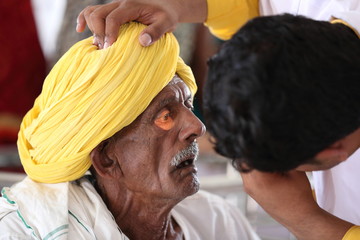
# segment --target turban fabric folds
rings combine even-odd
[[[75,180],[84,175],[91,165],[90,152],[100,143],[134,121],[147,107],[155,96],[166,86],[176,73],[182,78],[194,95],[196,90],[196,85],[190,68],[186,66],[180,57],[178,44],[173,34],[167,34],[149,47],[143,48],[138,41],[138,37],[145,26],[138,23],[129,23],[121,27],[118,39],[110,48],[99,50],[92,43],[92,37],[79,42],[72,47],[56,64],[45,80],[41,94],[36,100],[33,107],[24,117],[18,137],[18,147],[21,161],[28,176],[35,181],[46,183],[55,183]]]

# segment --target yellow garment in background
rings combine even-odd
[[[360,226],[354,226],[350,228],[345,235],[342,240],[359,240],[360,234]]]
[[[101,142],[131,123],[145,110],[152,100],[168,83],[176,72],[188,86],[194,95],[196,91],[196,84],[190,68],[186,66],[180,57],[178,44],[173,34],[167,34],[151,46],[144,48],[138,43],[138,36],[145,26],[138,23],[130,23],[121,27],[118,40],[109,48],[99,51],[96,46],[92,45],[92,37],[79,42],[72,47],[56,64],[45,80],[42,92],[36,100],[33,107],[25,116],[22,122],[18,138],[18,148],[22,164],[29,177],[35,181],[46,183],[55,183],[75,180],[84,175],[91,165],[90,152]]]
[[[231,38],[240,28],[243,25],[250,19],[259,16],[259,0],[229,0],[225,1],[211,0],[207,0],[208,10],[208,14],[207,19],[205,25],[207,25],[212,34],[223,40],[227,40]]]

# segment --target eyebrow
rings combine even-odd
[[[171,96],[171,97],[166,98],[162,100],[156,105],[156,109],[161,109],[165,107],[167,105],[172,102],[175,102],[175,96]]]

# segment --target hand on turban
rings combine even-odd
[[[151,46],[145,48],[140,45],[137,38],[145,26],[138,23],[129,23],[120,28],[118,40],[109,48],[99,51],[96,46],[92,45],[92,37],[79,42],[72,47],[56,64],[45,80],[41,94],[36,100],[33,107],[25,116],[22,122],[18,138],[18,147],[21,161],[28,176],[35,181],[46,183],[55,183],[75,180],[84,175],[91,165],[90,152],[101,142],[131,123],[145,110],[152,100],[168,83],[176,73],[182,78],[194,95],[197,87],[190,68],[186,66],[180,57],[178,43],[172,34],[167,34]]]

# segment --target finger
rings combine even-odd
[[[105,48],[112,45],[116,40],[118,36],[120,27],[123,24],[131,21],[136,19],[138,16],[136,9],[128,8],[125,12],[122,6],[118,6],[115,10],[108,14],[105,20],[105,41],[104,39]]]
[[[85,30],[86,26],[87,25],[90,30],[91,31],[92,31],[91,24],[90,20],[89,22],[89,17],[96,7],[97,6],[89,6],[80,12],[80,13],[78,17],[77,22],[78,23],[76,28],[83,31]]]
[[[85,29],[87,24],[88,24],[90,31],[91,29],[87,21],[87,17],[90,15],[94,8],[94,6],[88,6],[80,12],[78,16],[77,21],[76,31],[79,32],[83,32]]]
[[[90,31],[93,32],[93,28],[91,19],[90,17],[93,12],[96,8],[96,6],[88,6],[82,11],[82,15],[84,20],[84,29],[86,26],[87,25]],[[96,35],[93,34],[93,45],[99,46],[98,40],[96,36]]]
[[[143,30],[139,37],[139,41],[141,45],[145,47],[150,45],[157,41],[160,38],[167,32],[170,32],[174,30],[176,26],[177,25],[171,22],[173,21],[169,21],[164,19],[160,19],[155,22],[151,24]]]
[[[108,27],[106,22],[110,15],[110,19],[113,14],[112,13],[117,7],[117,3],[110,3],[112,4],[102,5],[98,6],[95,10],[92,11],[88,18],[88,25],[90,22],[92,33],[93,31],[95,41],[97,42],[98,46],[100,49],[104,47],[105,37],[105,32]]]
[[[76,31],[79,32],[79,33],[84,31],[86,26],[86,23],[85,18],[83,14],[84,14],[84,10],[82,11],[81,11],[77,18],[77,20]]]

